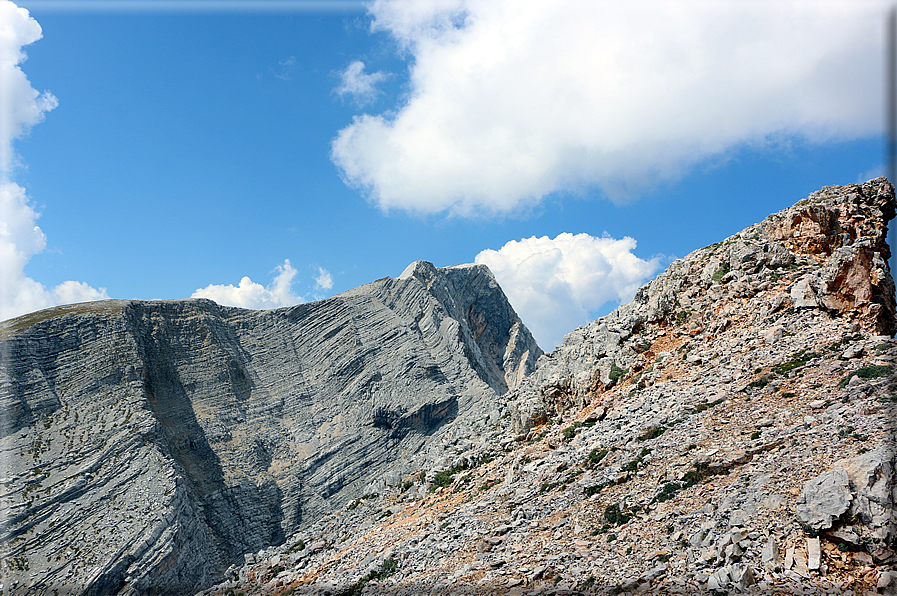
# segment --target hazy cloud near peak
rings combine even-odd
[[[244,276],[237,286],[230,284],[211,284],[204,288],[195,290],[190,298],[208,298],[222,305],[233,306],[250,309],[272,309],[306,302],[303,298],[294,294],[292,290],[293,280],[298,272],[287,258],[282,265],[275,267],[276,277],[267,287],[252,281],[248,276]]]
[[[361,114],[332,141],[332,158],[347,183],[362,190],[378,207],[424,213],[445,211],[462,215],[505,213],[536,203],[551,192],[597,187],[615,201],[635,197],[659,182],[676,179],[695,165],[746,144],[762,146],[772,136],[793,136],[814,142],[870,135],[881,129],[881,59],[885,2],[777,2],[763,1],[729,3],[666,1],[628,3],[524,0],[378,0],[370,7],[374,29],[389,32],[410,55],[408,102],[385,114]]]
[[[293,288],[298,271],[292,265],[289,259],[285,259],[284,263],[274,269],[275,277],[269,285],[265,286],[251,280],[248,276],[244,276],[236,287],[232,284],[211,284],[207,287],[198,289],[192,293],[191,298],[207,298],[223,305],[259,310],[279,308],[307,302],[307,298],[294,293]],[[318,265],[317,273],[313,278],[315,283],[314,290],[330,290],[333,285],[332,277],[329,271]],[[321,299],[325,296],[314,293],[313,299]]]
[[[534,237],[508,242],[498,250],[485,250],[476,255],[475,262],[487,265],[493,273],[515,310],[544,350],[549,351],[562,342],[564,334],[591,320],[592,314],[609,302],[625,303],[633,297],[637,289],[660,268],[660,258],[644,260],[631,253],[636,247],[636,241],[629,237],[618,239],[580,234],[563,233],[554,238]]]

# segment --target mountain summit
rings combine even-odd
[[[83,594],[324,595],[721,593],[888,594],[897,586],[894,418],[897,395],[894,282],[888,269],[887,223],[895,217],[894,187],[883,177],[860,185],[827,187],[717,244],[692,252],[640,290],[631,303],[569,334],[553,353],[542,354],[485,266],[438,267],[417,261],[396,279],[386,278],[321,302],[262,312],[221,307],[209,301],[109,301],[51,309],[0,324],[3,489],[2,580],[4,594]]]
[[[225,581],[203,594],[325,595],[538,594],[893,594],[897,585],[897,509],[895,505],[895,405],[897,397],[894,284],[888,269],[887,223],[895,216],[894,188],[881,177],[861,185],[827,187],[727,239],[687,255],[639,291],[632,302],[566,336],[562,346],[537,360],[536,371],[507,393],[499,426],[482,436],[462,437],[440,466],[425,467],[314,522],[279,545],[253,554],[243,566],[228,570]]]
[[[209,585],[230,565],[263,548],[283,543],[286,537],[372,490],[369,485],[399,478],[442,459],[447,445],[461,436],[481,434],[502,415],[500,395],[517,387],[542,353],[485,265],[439,268],[419,260],[396,279],[386,278],[322,301],[268,312],[223,307],[207,300],[94,302],[44,310],[0,324],[2,443],[2,593],[55,594],[191,593]]]

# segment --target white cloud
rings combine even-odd
[[[9,176],[15,160],[12,144],[15,139],[27,134],[31,127],[43,120],[45,112],[50,111],[58,105],[57,99],[48,92],[40,93],[32,87],[25,74],[18,66],[28,58],[22,48],[42,38],[41,26],[29,15],[28,11],[6,0],[0,0],[0,170],[5,180]]]
[[[341,97],[351,96],[359,107],[373,102],[381,92],[376,86],[389,77],[386,73],[378,72],[368,74],[364,72],[365,66],[362,61],[354,61],[344,70],[340,74],[341,84],[333,91]]]
[[[888,5],[882,0],[708,2],[704,1],[584,2],[577,0],[376,0],[372,6],[373,29],[390,33],[410,55],[408,100],[389,113],[359,115],[333,139],[332,158],[348,184],[361,189],[381,208],[426,213],[448,211],[455,214],[504,213],[536,203],[549,192],[598,188],[615,201],[634,197],[662,181],[675,179],[696,165],[741,146],[763,146],[772,139],[795,138],[816,142],[869,135],[880,132],[883,19]]]
[[[27,58],[21,47],[41,39],[41,28],[28,12],[5,0],[0,0],[0,280],[0,321],[57,304],[103,299],[109,298],[105,288],[96,289],[83,282],[67,281],[51,289],[25,275],[25,268],[32,257],[46,249],[46,236],[35,223],[39,216],[29,204],[25,189],[11,180],[17,162],[12,142],[28,133],[32,126],[42,121],[45,113],[55,108],[58,102],[52,94],[35,90],[19,66]]]
[[[4,320],[30,312],[57,305],[109,298],[105,288],[95,289],[83,282],[67,281],[50,289],[25,275],[24,269],[32,256],[43,251],[46,245],[46,236],[35,223],[38,216],[28,203],[26,194],[23,188],[12,182],[0,183],[0,280],[0,320]]]
[[[231,284],[223,285],[211,284],[205,288],[197,289],[190,298],[208,298],[220,304],[250,309],[270,309],[293,305],[305,302],[303,298],[294,294],[292,290],[293,280],[297,273],[287,258],[283,264],[275,268],[277,274],[271,284],[264,286],[251,280],[248,276],[244,276],[236,287]]]
[[[476,255],[475,262],[487,265],[493,273],[515,310],[543,348],[550,350],[562,342],[563,335],[579,325],[587,323],[605,303],[613,301],[622,303],[631,299],[638,288],[656,272],[660,265],[659,259],[643,260],[632,254],[637,242],[628,236],[618,240],[607,236],[599,238],[584,234],[563,233],[552,239],[542,236],[507,242],[500,250],[485,250]]]
[[[315,278],[315,289],[324,290],[329,290],[333,287],[333,283],[331,273],[325,269],[319,266],[318,269],[318,274]]]

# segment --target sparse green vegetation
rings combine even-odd
[[[398,567],[398,561],[394,558],[390,557],[383,562],[379,571],[373,571],[345,590],[339,593],[338,596],[360,596],[363,592],[366,584],[374,580],[381,580],[395,573]]]
[[[627,523],[632,517],[622,512],[618,504],[613,504],[606,507],[602,517],[611,525],[621,525]]]
[[[724,261],[721,265],[719,269],[713,274],[711,279],[715,283],[719,283],[725,275],[730,272],[730,267],[729,263]]]
[[[614,362],[611,363],[611,368],[609,373],[609,377],[612,382],[616,382],[627,374],[628,370],[620,367]]]
[[[584,489],[584,495],[586,499],[598,493],[609,485],[606,483],[602,483],[604,484],[592,485],[589,486]]]
[[[839,381],[838,386],[842,388],[846,386],[854,376],[864,379],[868,379],[884,377],[891,375],[893,371],[892,367],[884,365],[869,365],[849,374]]]
[[[448,487],[452,482],[454,474],[466,468],[458,466],[450,469],[438,472],[434,477],[430,490],[432,492],[439,488]]]
[[[773,372],[780,376],[785,376],[790,372],[805,365],[806,363],[815,358],[819,358],[818,354],[803,349],[792,354],[791,359],[788,361],[778,365],[773,368]]]
[[[447,470],[443,470],[436,473],[429,491],[433,493],[436,489],[448,487],[452,484],[454,475],[461,471],[480,466],[490,462],[494,459],[494,455],[486,453],[480,456],[470,464],[465,461]]]
[[[659,493],[655,496],[654,501],[663,502],[672,498],[679,490],[683,488],[682,484],[678,482],[670,482],[665,484]]]
[[[570,483],[583,473],[582,468],[568,473],[564,478],[558,481],[549,483],[543,483],[540,487],[540,494],[544,494],[553,490],[561,486],[564,486]]]
[[[625,471],[636,471],[646,456],[650,453],[650,449],[646,448],[643,448],[640,454],[634,459],[627,464],[623,469]]]
[[[827,349],[830,351],[840,351],[843,347],[852,342],[862,340],[863,336],[859,334],[854,334],[856,335],[847,336],[843,338],[839,341],[830,345]]]
[[[600,448],[593,448],[588,455],[588,460],[591,465],[596,465],[609,453],[608,449]]]
[[[24,331],[39,323],[59,316],[92,313],[111,314],[122,307],[123,301],[99,301],[58,306],[31,313],[0,323],[0,339],[6,339]]]
[[[299,541],[294,544],[287,550],[287,554],[291,554],[295,552],[299,552],[305,549],[306,546],[304,541],[300,539]]]
[[[720,398],[712,402],[708,402],[702,403],[691,409],[686,412],[689,414],[693,414],[702,412],[710,408],[720,404],[724,402],[726,398]]]

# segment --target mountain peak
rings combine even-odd
[[[715,593],[741,591],[763,594],[884,594],[897,581],[894,420],[897,397],[897,343],[894,339],[894,287],[887,264],[886,225],[894,216],[894,188],[883,177],[860,185],[828,187],[729,238],[680,259],[638,292],[632,302],[566,336],[561,347],[537,360],[536,370],[506,395],[506,413],[480,444],[458,440],[455,456],[439,466],[397,479],[394,485],[320,520],[279,547],[264,550],[207,595],[263,588],[267,593],[410,594],[524,594]]]

